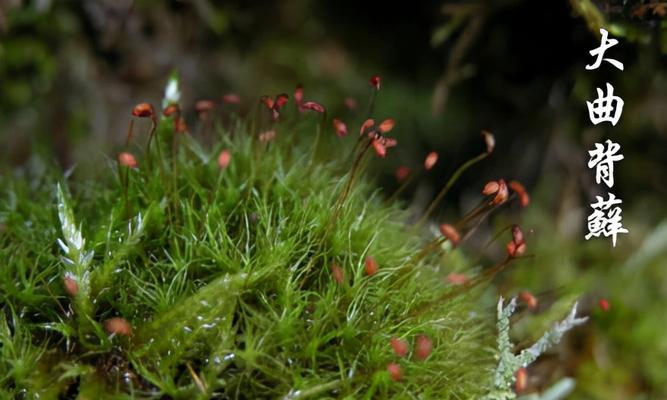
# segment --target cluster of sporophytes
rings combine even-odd
[[[358,135],[348,135],[347,123],[336,117],[329,122],[324,105],[303,99],[303,89],[298,86],[294,96],[295,110],[289,118],[289,96],[263,97],[254,115],[242,119],[226,116],[227,128],[215,122],[218,104],[209,100],[196,103],[197,129],[190,132],[181,109],[176,79],[170,80],[161,112],[145,102],[134,107],[125,147],[98,172],[95,181],[76,179],[76,170],[62,175],[26,168],[2,178],[0,253],[0,395],[9,398],[287,398],[509,398],[525,387],[525,366],[579,321],[572,316],[524,354],[514,357],[508,334],[510,316],[516,303],[498,311],[500,338],[495,349],[494,316],[487,300],[489,279],[525,254],[527,248],[521,229],[514,225],[498,233],[512,232],[506,256],[493,267],[472,269],[457,250],[483,218],[514,199],[527,206],[529,197],[519,182],[492,181],[483,186],[479,204],[456,223],[441,225],[437,236],[423,226],[461,173],[493,152],[494,136],[484,131],[485,151],[460,167],[415,225],[398,203],[386,200],[362,177],[368,163],[391,152],[398,142],[386,136],[395,126],[391,117],[378,123],[370,118],[381,79],[372,77],[370,107]],[[434,152],[427,156],[423,170],[431,169],[439,157]],[[529,292],[519,296],[530,309],[537,303]],[[221,101],[230,108],[240,100],[231,94]],[[402,178],[414,176],[404,168]]]

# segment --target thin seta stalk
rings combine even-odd
[[[482,246],[480,250],[481,254],[475,258],[471,265],[475,265],[479,263],[483,257],[483,252],[487,249],[501,237],[501,235],[508,231],[512,229],[513,223],[505,226],[499,230]],[[471,234],[473,230],[469,232],[465,234],[463,241]]]
[[[369,81],[372,88],[371,96],[368,103],[366,114],[364,121],[368,122],[372,117],[377,99],[378,94],[380,87],[380,76],[373,76]],[[363,142],[364,136],[362,133],[357,140],[354,147],[352,152],[350,154],[349,158],[345,163],[349,163],[351,159],[357,151]]]
[[[354,182],[357,172],[361,167],[363,158],[371,146],[371,140],[369,139],[368,144],[362,149],[358,151],[353,163],[347,180],[343,189],[337,198],[334,204],[332,214],[328,221],[324,230],[323,238],[326,238],[335,226],[341,211],[350,192]],[[317,245],[316,253],[319,253],[324,245],[324,240],[320,240]],[[314,262],[314,258],[306,266],[305,270],[309,270]],[[300,284],[303,285],[305,281],[305,277]]]
[[[364,157],[370,148],[372,143],[370,139],[362,149],[358,150],[350,171],[350,173],[343,189],[341,193],[337,199],[334,208],[334,216],[332,219],[336,218],[340,209],[349,195],[358,171],[360,169],[361,163]]]
[[[123,188],[123,196],[125,213],[126,219],[130,220],[131,216],[131,212],[129,206],[128,190],[129,182],[129,168],[125,168],[119,164],[118,169],[119,175],[121,179],[121,184]]]
[[[463,164],[454,172],[445,185],[431,203],[415,225],[416,229],[420,228],[428,219],[446,195],[453,185],[465,171],[478,162],[486,158],[490,153],[485,152],[467,161]]]
[[[129,205],[128,191],[129,181],[129,169],[136,167],[137,163],[136,160],[132,154],[128,152],[121,152],[118,157],[119,161],[118,166],[118,172],[119,178],[122,188],[122,193],[124,205],[125,215],[127,219],[131,219],[131,211]],[[134,121],[130,119],[124,147],[129,148],[132,138]]]
[[[479,211],[493,211],[494,207],[488,204],[488,203],[485,199],[481,204],[477,206],[464,215],[459,221],[454,224],[455,229],[460,232],[463,231],[470,221],[484,213]],[[413,256],[411,260],[416,264],[417,263],[434,250],[438,249],[448,238],[444,236],[441,236],[425,244],[420,251]],[[468,231],[461,241],[465,240],[471,234]]]
[[[321,133],[324,127],[326,121],[327,115],[326,111],[324,111],[320,120],[316,127],[316,133],[314,142],[313,147],[311,151],[311,156],[309,162],[309,167],[311,167],[315,160],[320,140]]]
[[[131,119],[130,120],[126,137],[125,146],[128,147],[129,147],[132,138],[134,121],[135,120]]]
[[[178,209],[177,204],[177,195],[178,159],[178,136],[182,133],[184,133],[184,123],[182,120],[180,106],[176,103],[172,103],[167,106],[163,112],[163,116],[169,118],[172,123],[171,152],[171,176],[170,183],[171,187],[170,189],[171,193],[170,198],[175,213]]]
[[[388,199],[388,203],[393,203],[398,197],[414,180],[417,175],[417,173],[410,173],[408,177],[405,178],[401,184]]]
[[[495,138],[489,131],[482,130],[481,135],[485,143],[486,148],[485,152],[463,163],[454,173],[447,182],[414,226],[415,229],[419,229],[425,223],[454,184],[464,172],[472,166],[489,156],[493,151],[495,147]]]
[[[151,149],[151,145],[153,138],[157,125],[152,116],[151,119],[151,126],[149,130],[149,134],[146,147],[146,153],[147,159],[149,163],[149,168],[153,167],[152,166]]]
[[[413,312],[410,316],[415,317],[420,315],[431,307],[442,303],[452,299],[469,291],[483,283],[489,281],[509,267],[518,258],[509,256],[494,266],[484,271],[483,273],[464,283],[452,290],[444,293],[435,300],[423,304],[417,308]],[[524,256],[523,258],[527,258],[532,256]]]

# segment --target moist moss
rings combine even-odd
[[[88,179],[76,170],[70,178],[26,168],[23,176],[2,176],[0,256],[4,265],[0,270],[1,300],[4,318],[0,318],[0,387],[5,397],[72,398],[89,394],[111,398],[419,398],[477,398],[492,386],[494,328],[490,308],[482,305],[482,289],[475,288],[453,296],[445,278],[453,269],[437,251],[427,257],[414,257],[433,237],[412,228],[399,204],[387,202],[363,176],[354,182],[348,197],[339,197],[348,181],[354,138],[342,139],[308,124],[278,126],[275,140],[262,144],[257,133],[240,123],[230,130],[216,129],[216,140],[204,145],[190,135],[173,137],[170,119],[161,120],[149,155],[134,147],[139,167],[130,169],[105,160]],[[424,334],[433,341],[433,350],[424,361],[414,356],[415,339]],[[120,316],[131,325],[132,335],[110,334],[105,320]],[[395,355],[390,344],[391,338],[407,339],[411,350],[404,358]],[[63,282],[66,272],[74,275],[81,289],[75,296],[68,294]],[[68,243],[66,230],[78,230],[84,242],[79,250]],[[215,161],[221,149],[231,151],[231,162],[222,170]],[[386,369],[392,361],[401,365],[402,379],[393,381]],[[369,276],[364,267],[367,256],[376,259],[378,272]],[[331,274],[335,264],[343,272],[342,279]],[[63,187],[57,196],[57,182]],[[56,245],[59,238],[67,247]]]

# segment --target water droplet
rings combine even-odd
[[[283,399],[285,400],[289,400],[294,399],[300,397],[302,391],[298,390],[291,389]]]

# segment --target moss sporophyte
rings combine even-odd
[[[75,173],[60,177],[46,169],[27,171],[23,178],[0,176],[3,192],[0,255],[6,264],[0,270],[0,393],[2,398],[211,398],[220,399],[385,398],[513,398],[516,390],[526,390],[526,366],[581,321],[572,313],[532,347],[530,354],[515,354],[507,331],[516,300],[498,303],[498,332],[494,328],[494,317],[488,294],[496,295],[490,279],[527,255],[527,242],[519,226],[512,227],[506,255],[487,268],[466,260],[465,245],[479,223],[515,199],[528,206],[525,187],[499,179],[485,185],[478,204],[456,221],[440,224],[430,219],[462,172],[492,153],[495,140],[489,132],[483,132],[485,151],[459,167],[415,224],[399,202],[385,200],[364,176],[370,164],[401,150],[396,139],[385,136],[391,131],[399,134],[400,123],[389,117],[376,124],[372,112],[380,91],[380,77],[372,77],[367,113],[346,121],[338,117],[329,120],[321,103],[304,101],[303,86],[297,87],[293,114],[288,96],[262,97],[254,114],[225,119],[225,113],[235,113],[243,99],[236,94],[196,103],[192,132],[184,121],[192,110],[181,105],[177,77],[170,78],[160,114],[152,104],[141,103],[132,110],[125,145],[94,180],[84,180]],[[439,156],[432,152],[421,166],[405,167],[401,180],[432,169]],[[215,140],[204,141],[198,124],[207,124]],[[520,297],[532,310],[538,299],[524,291]],[[147,138],[139,134],[141,124],[136,118],[150,121]],[[347,136],[348,126],[360,124],[360,135]],[[334,146],[341,151],[322,151]]]

